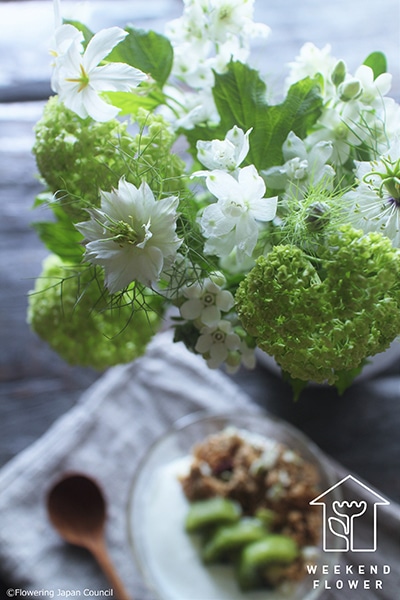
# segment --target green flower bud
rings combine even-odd
[[[337,87],[344,81],[346,74],[346,70],[347,72],[346,66],[343,60],[339,60],[336,64],[332,72],[331,77],[332,83]]]
[[[307,215],[305,219],[307,227],[310,231],[319,231],[323,230],[326,224],[329,217],[330,209],[327,203],[318,201],[311,204],[307,209]]]
[[[338,88],[338,93],[339,97],[343,102],[347,102],[351,100],[356,99],[362,92],[362,87],[360,81],[356,79],[350,79],[340,84]]]

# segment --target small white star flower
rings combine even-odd
[[[183,295],[187,299],[180,307],[181,316],[186,320],[198,320],[203,324],[211,327],[216,325],[220,321],[222,312],[228,312],[234,307],[234,297],[228,290],[224,290],[214,282],[212,278],[208,278],[204,280],[185,287],[182,291]]]
[[[55,33],[59,40],[58,44],[61,51],[54,65],[54,72],[52,78],[52,87],[64,104],[82,118],[90,117],[99,122],[107,121],[116,116],[120,110],[101,98],[100,93],[104,91],[128,91],[136,86],[148,77],[138,69],[124,63],[109,63],[99,66],[115,46],[126,37],[127,32],[118,27],[114,27],[102,30],[93,36],[83,53],[77,29],[70,25],[67,31],[65,26],[61,26],[61,31]],[[68,35],[72,37],[68,43]]]
[[[104,267],[106,287],[113,293],[123,289],[135,280],[145,285],[150,286],[159,279],[163,269],[171,265],[182,242],[176,235],[176,226],[178,198],[173,196],[156,201],[148,184],[143,182],[139,188],[121,178],[117,189],[110,193],[101,191],[101,209],[93,209],[89,211],[91,218],[87,221],[77,224],[76,228],[85,236],[85,261]]]
[[[199,337],[195,346],[195,350],[205,358],[210,368],[218,368],[228,357],[230,352],[238,350],[241,342],[240,337],[232,330],[232,326],[230,322],[222,319],[219,323],[212,327],[205,327],[201,329]]]

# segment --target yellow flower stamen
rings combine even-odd
[[[88,85],[90,80],[88,75],[85,70],[82,64],[80,64],[81,76],[78,78],[67,78],[66,81],[77,83],[81,83],[78,89],[78,93],[82,91]]]

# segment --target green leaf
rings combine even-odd
[[[144,83],[138,89],[131,92],[108,92],[104,94],[109,99],[112,104],[121,110],[120,115],[128,115],[126,114],[136,115],[138,110],[141,108],[151,111],[161,104],[165,103],[165,96],[159,89],[154,87],[150,90],[147,91]]]
[[[213,89],[214,99],[221,118],[221,126],[225,132],[232,128],[235,124],[245,131],[252,127],[253,131],[250,136],[250,150],[247,161],[255,165],[258,170],[265,169],[274,165],[282,164],[282,145],[291,130],[302,139],[306,136],[309,129],[315,122],[321,113],[322,105],[322,99],[317,81],[309,78],[304,79],[292,85],[288,92],[287,96],[282,104],[269,106],[266,100],[266,86],[259,76],[258,72],[239,62],[231,62],[227,72],[223,74],[215,74],[215,85]]]
[[[337,388],[339,395],[342,395],[347,388],[352,384],[354,380],[362,371],[364,367],[369,361],[366,359],[364,359],[359,366],[353,369],[345,371],[335,371],[335,375],[339,378],[335,382],[335,387]]]
[[[285,371],[286,370],[281,369],[282,375],[283,380],[291,386],[293,394],[293,400],[297,402],[299,399],[302,391],[307,387],[308,383],[307,381],[302,380],[292,377],[289,372]]]
[[[153,31],[145,32],[147,31],[127,27],[128,34],[125,39],[116,46],[108,57],[108,59],[116,62],[124,62],[152,76],[154,80],[158,82],[161,87],[164,85],[171,71],[173,59],[173,50],[170,41],[164,36]]]
[[[49,250],[64,260],[75,262],[77,263],[81,261],[84,250],[82,244],[82,236],[75,227],[61,207],[54,203],[50,207],[55,215],[55,221],[35,222],[32,225],[40,238]]]
[[[380,75],[387,72],[387,62],[385,54],[379,51],[371,53],[365,60],[363,64],[369,67],[373,70],[374,76],[374,80]]]

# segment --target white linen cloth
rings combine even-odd
[[[46,511],[46,495],[53,482],[65,471],[82,471],[97,479],[102,486],[108,502],[106,536],[109,552],[122,580],[135,600],[151,600],[152,596],[143,584],[135,565],[128,538],[127,506],[133,478],[139,462],[153,441],[180,417],[198,411],[231,412],[259,410],[249,397],[219,371],[210,371],[201,358],[188,352],[182,344],[173,344],[169,332],[155,336],[145,355],[131,364],[110,369],[82,396],[79,403],[55,423],[41,439],[17,456],[0,471],[0,568],[4,576],[16,586],[10,592],[17,598],[16,590],[30,590],[42,598],[66,596],[67,591],[72,598],[75,591],[104,592],[110,588],[94,560],[86,551],[66,544],[50,526]],[[328,590],[322,594],[323,600],[397,599],[400,586],[400,508],[393,503],[387,507],[381,507],[379,536],[380,540],[379,552],[367,555],[346,555],[344,561],[392,565],[383,591]],[[348,490],[351,498],[358,496],[350,480]],[[336,466],[339,480],[348,474]]]
[[[201,358],[188,352],[181,343],[173,344],[168,333],[156,335],[145,356],[130,364],[110,369],[83,395],[79,403],[55,423],[44,436],[6,465],[0,473],[0,565],[5,577],[21,588],[45,591],[54,590],[56,598],[59,590],[107,590],[109,586],[96,564],[86,552],[65,544],[49,524],[45,502],[49,487],[64,471],[79,471],[89,474],[99,481],[103,488],[108,502],[107,543],[113,561],[122,579],[136,600],[143,600],[150,597],[140,584],[128,538],[127,523],[127,505],[133,477],[139,462],[152,442],[180,417],[200,410],[219,411],[251,410],[252,402],[241,390],[220,372],[210,370]]]

